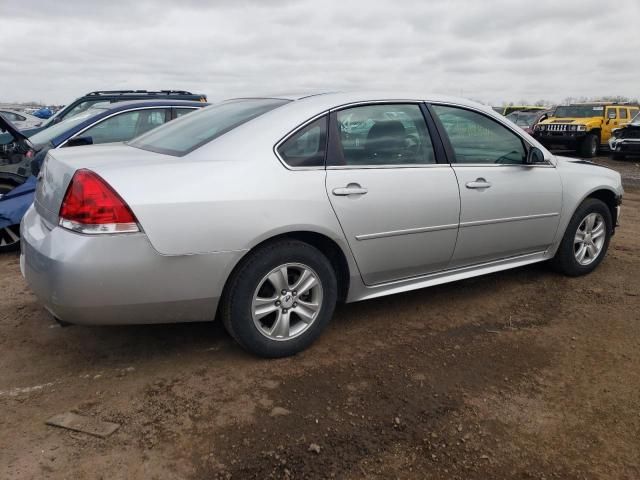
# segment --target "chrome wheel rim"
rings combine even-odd
[[[585,266],[590,264],[598,258],[602,251],[606,237],[606,224],[602,215],[598,213],[589,213],[582,221],[579,225],[574,238],[574,253],[576,261],[581,265]]]
[[[9,247],[17,244],[20,240],[20,234],[18,225],[14,225],[0,229],[0,247]]]
[[[259,332],[271,340],[284,341],[290,340],[302,334],[309,329],[318,317],[322,306],[323,291],[321,282],[316,272],[308,266],[298,263],[289,263],[276,267],[263,277],[254,293],[251,309],[253,321]]]

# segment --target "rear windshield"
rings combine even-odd
[[[177,156],[183,156],[248,121],[289,102],[288,100],[278,99],[243,99],[228,101],[207,107],[161,126],[129,142],[130,146],[155,152]]]

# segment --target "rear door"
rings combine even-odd
[[[461,201],[460,226],[456,247],[450,267],[459,267],[544,251],[553,241],[559,221],[562,198],[562,187],[559,175],[552,164],[526,165],[527,146],[521,137],[512,130],[483,112],[457,106],[442,104],[430,106],[434,118],[438,121],[459,186]]]
[[[448,164],[437,162],[444,159],[442,146],[432,141],[422,107],[414,103],[361,105],[339,110],[331,114],[326,183],[327,194],[356,260],[364,282],[368,284],[376,284],[425,274],[444,269],[448,266],[455,247],[460,209],[458,186],[452,169]]]

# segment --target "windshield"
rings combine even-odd
[[[153,130],[131,141],[129,145],[138,148],[175,156],[183,156],[248,121],[289,102],[288,100],[278,99],[243,99],[229,101],[208,107],[175,120]]]
[[[573,118],[584,118],[600,116],[604,116],[604,107],[601,105],[571,105],[567,106],[558,106],[555,111],[553,117],[564,118],[570,117]]]
[[[29,139],[34,145],[41,145],[48,144],[54,138],[62,134],[90,118],[95,116],[101,109],[96,108],[66,119],[60,122],[31,136]]]
[[[538,113],[513,112],[505,117],[520,127],[531,127],[534,123],[538,115]]]

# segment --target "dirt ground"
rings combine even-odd
[[[589,277],[565,278],[537,265],[428,289],[340,307],[329,329],[311,349],[293,358],[269,361],[258,359],[240,350],[217,324],[122,327],[59,327],[35,300],[19,274],[18,255],[0,255],[0,479],[72,478],[76,479],[357,478],[386,479],[640,479],[640,165],[598,159],[624,172],[626,192],[621,225],[601,266]],[[45,425],[47,418],[68,410],[122,425],[112,436],[102,439]]]

